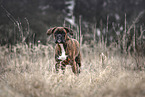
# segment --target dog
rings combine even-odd
[[[46,33],[48,34],[46,35],[51,35],[52,33],[56,44],[55,49],[55,62],[56,60],[55,68],[56,72],[58,72],[60,67],[63,72],[64,74],[66,66],[67,65],[71,65],[72,70],[74,74],[78,74],[80,73],[81,61],[80,45],[78,41],[76,39],[70,38],[67,34],[73,35],[73,32],[75,32],[71,29],[67,27],[56,27],[48,29]]]

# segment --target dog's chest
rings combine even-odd
[[[61,55],[57,58],[63,61],[64,59],[65,61],[67,57],[63,44],[59,44],[59,45],[61,49]]]

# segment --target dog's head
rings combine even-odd
[[[65,43],[68,38],[67,33],[70,33],[68,34],[73,35],[73,31],[70,29],[66,27],[56,27],[48,29],[47,34],[48,35],[49,35],[53,34],[55,41],[55,43]]]

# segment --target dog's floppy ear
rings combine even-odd
[[[67,32],[68,33],[71,35],[73,35],[73,30],[67,27],[64,27],[64,28]]]
[[[55,26],[54,28],[52,28],[48,29],[46,33],[47,35],[51,35],[54,31],[56,28]]]

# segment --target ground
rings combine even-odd
[[[136,69],[136,64],[144,64],[145,57],[141,57],[139,63],[134,59],[136,58],[129,55],[119,53],[118,49],[109,50],[102,45],[98,45],[91,47],[85,44],[81,45],[82,59],[82,64],[81,73],[78,75],[74,75],[71,70],[71,66],[67,66],[65,74],[59,73],[55,73],[54,64],[55,64],[54,55],[54,47],[51,45],[44,45],[40,44],[36,46],[34,45],[20,44],[16,44],[18,45],[13,46],[11,50],[3,46],[0,49],[0,97],[145,97],[145,70]],[[100,53],[104,53],[103,57]]]

